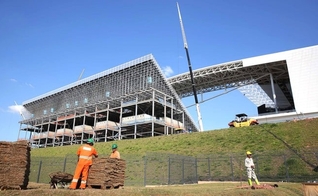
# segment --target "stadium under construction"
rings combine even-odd
[[[70,84],[34,98],[23,102],[23,106],[29,112],[30,117],[20,121],[19,139],[21,139],[22,132],[34,147],[45,147],[78,144],[85,142],[89,138],[94,138],[96,142],[105,142],[115,140],[140,138],[174,134],[182,132],[199,131],[196,125],[184,106],[181,99],[193,95],[190,73],[181,74],[167,79],[160,68],[152,54],[142,57]],[[318,46],[303,48],[255,57],[201,68],[193,71],[194,79],[198,94],[221,90],[239,90],[254,103],[258,110],[259,115],[254,117],[261,123],[286,121],[296,118],[312,118],[318,116],[318,93],[317,89],[318,79]]]

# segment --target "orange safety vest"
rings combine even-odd
[[[82,146],[78,149],[77,154],[79,158],[78,164],[88,165],[92,165],[92,156],[95,155],[96,157],[97,153],[97,152],[95,148],[94,147],[87,144],[86,144]]]
[[[111,153],[110,158],[115,158],[120,159],[120,154],[116,149],[116,151]]]

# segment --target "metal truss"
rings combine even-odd
[[[269,108],[275,108],[275,104],[273,101],[265,92],[257,83],[248,85],[238,88],[239,91],[251,101],[257,106],[264,104]]]
[[[282,97],[278,97],[277,104],[278,106],[286,107],[286,99],[288,100],[288,104],[290,107],[294,107],[293,98],[289,87],[290,83],[286,60],[251,66],[244,66],[242,61],[238,61],[207,67],[193,71],[196,88],[198,93],[203,93],[234,88],[239,88],[248,95],[247,97],[257,105],[262,104],[270,105],[273,103],[272,96],[273,98],[272,92],[267,89],[262,88],[271,84],[271,81],[269,75],[271,74],[276,85],[282,93]],[[168,80],[181,98],[192,96],[193,94],[190,76],[187,72],[170,78]],[[250,87],[243,87],[252,84],[257,87],[257,91]],[[247,88],[249,88],[249,94]]]

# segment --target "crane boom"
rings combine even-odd
[[[21,110],[21,107],[16,103],[18,102],[14,101],[17,108],[19,112],[19,113],[23,119],[24,121],[26,119]]]
[[[196,90],[195,85],[192,69],[189,53],[188,48],[188,46],[185,33],[183,24],[182,19],[178,2],[177,1],[177,6],[178,12],[181,28],[184,45],[184,46],[186,53],[188,64],[191,80],[193,92],[195,100],[196,107],[198,118],[199,128],[201,133],[203,131],[203,127],[201,114]]]
[[[83,69],[78,79],[79,80],[83,79],[82,78],[83,72],[84,74],[85,69]]]

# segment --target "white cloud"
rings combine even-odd
[[[174,73],[171,67],[169,66],[167,66],[163,68],[164,75],[167,77],[168,77]]]
[[[9,108],[9,112],[11,113],[15,113],[20,114],[20,110],[21,111],[23,106],[17,105],[13,105],[8,107]]]
[[[12,78],[9,80],[12,82],[18,82],[16,79]]]
[[[32,88],[33,88],[35,87],[31,84],[27,83],[25,83],[26,85]]]
[[[31,116],[30,112],[26,110],[26,108],[21,105],[11,105],[13,106],[9,106],[8,109],[9,109],[8,112],[13,113],[15,113],[21,115],[21,117],[27,119],[31,117]]]

